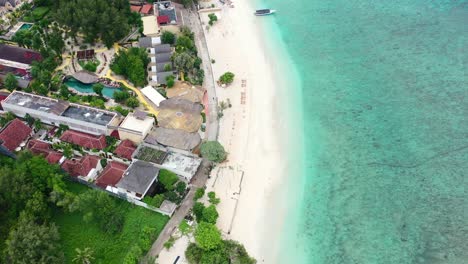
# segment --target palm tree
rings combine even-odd
[[[92,255],[94,252],[91,250],[92,249],[87,247],[82,250],[78,248],[74,249],[77,253],[75,257],[72,261],[75,263],[82,264],[90,264],[91,262],[94,258]]]

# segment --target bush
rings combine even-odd
[[[168,88],[172,88],[174,86],[175,82],[174,78],[175,79],[176,78],[172,75],[170,75],[166,77],[166,84]]]
[[[159,182],[163,185],[166,190],[170,191],[174,189],[174,185],[178,180],[178,178],[176,174],[170,171],[165,169],[161,169],[159,173]]]
[[[117,102],[121,103],[125,101],[129,98],[130,98],[130,94],[125,90],[123,91],[115,91],[113,94],[113,99]]]
[[[233,82],[235,75],[231,72],[227,72],[223,74],[219,79],[219,81],[223,84],[231,84]]]
[[[176,188],[177,193],[182,196],[184,193],[186,189],[186,183],[181,181],[177,183]]]
[[[205,189],[203,188],[198,188],[195,193],[194,198],[195,202],[196,201],[201,198],[202,198],[205,192]]]
[[[163,31],[161,36],[161,40],[162,44],[168,44],[173,45],[175,42],[176,37],[174,33],[167,31]]]
[[[126,104],[128,107],[135,108],[139,106],[140,104],[140,103],[136,97],[131,97],[127,99]]]
[[[215,225],[209,223],[203,222],[201,222],[198,226],[195,232],[195,239],[196,243],[201,249],[206,250],[211,250],[215,249],[220,246],[222,242],[221,235],[220,231],[217,229]]]
[[[217,218],[218,220],[219,215],[214,205],[210,205],[210,206],[204,208],[202,215],[202,221],[205,222],[213,224],[216,224]]]
[[[220,198],[217,198],[215,192],[212,191],[208,193],[209,201],[211,204],[216,205],[220,203]]]
[[[49,12],[49,8],[47,7],[36,7],[32,12],[33,19],[37,21],[41,19]]]
[[[114,106],[113,110],[119,113],[123,116],[127,116],[130,111],[127,109],[125,109],[119,105],[115,107]]]
[[[217,141],[205,141],[201,146],[201,153],[202,157],[206,158],[211,161],[217,162],[221,162],[225,160],[227,156],[227,154],[223,146]]]
[[[165,199],[164,195],[160,194],[157,194],[151,199],[150,204],[151,205],[155,207],[159,208]]]
[[[173,191],[168,191],[164,193],[164,197],[168,200],[177,204],[179,204],[181,201],[181,199],[177,193]]]
[[[125,257],[123,261],[124,264],[137,264],[139,260],[139,259],[143,253],[142,249],[137,245],[133,245]]]
[[[170,249],[175,243],[175,238],[171,236],[170,237],[164,244],[164,246],[166,249]]]
[[[216,15],[212,13],[210,14],[208,14],[209,20],[209,25],[212,26],[213,26],[213,25],[218,19]]]
[[[203,212],[205,208],[204,204],[200,202],[195,202],[194,206],[193,207],[193,212],[195,216],[197,222],[200,223],[202,221],[203,217]]]

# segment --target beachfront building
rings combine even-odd
[[[143,141],[143,140],[151,130],[153,128],[155,120],[145,112],[140,111],[136,111],[133,113],[129,113],[122,122],[118,128],[119,136],[121,140],[129,140],[137,144]]]
[[[181,98],[172,98],[160,102],[159,107],[160,111],[158,114],[158,126],[168,129],[179,129],[189,133],[193,133],[198,132],[203,122],[201,114],[203,107],[201,104],[192,102]]]
[[[145,16],[141,18],[143,23],[143,34],[148,37],[155,37],[159,35],[161,31],[156,19],[156,17],[151,15],[152,16]]]
[[[159,1],[154,3],[154,9],[157,16],[158,21],[159,25],[166,25],[173,24],[171,25],[177,24],[178,18],[175,6],[171,1]]]
[[[148,162],[140,161],[134,161],[128,168],[124,173],[122,178],[120,180],[115,186],[116,188],[109,189],[120,194],[129,196],[134,199],[141,200],[146,194],[151,187],[155,182],[159,173],[159,169],[153,164]]]
[[[155,86],[159,84],[166,84],[166,80],[167,76],[173,75],[173,66],[171,58],[172,56],[172,47],[168,44],[161,44],[161,39],[158,37],[147,37],[139,39],[139,46],[147,49],[149,55],[150,61],[148,68],[148,80],[151,85]]]
[[[144,141],[149,144],[155,145],[159,144],[163,146],[188,151],[192,151],[201,144],[201,137],[198,132],[194,133],[191,133],[181,130],[164,128],[162,127],[157,127],[147,135]]]
[[[18,91],[13,91],[6,99],[1,102],[4,111],[9,111],[22,118],[27,114],[34,118],[38,119],[44,123],[56,126],[65,125],[71,129],[95,135],[109,135],[119,123],[121,119],[119,114],[101,109],[85,106],[64,101],[22,92]]]

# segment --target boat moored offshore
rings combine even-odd
[[[276,12],[276,10],[270,9],[260,9],[255,11],[254,15],[259,16],[261,16],[270,15]]]

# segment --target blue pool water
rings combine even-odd
[[[92,89],[93,84],[84,84],[80,82],[73,78],[70,78],[64,82],[64,84],[71,88],[72,88],[77,91],[83,93],[87,93],[94,94],[93,87]],[[122,91],[122,89],[108,86],[104,86],[103,92],[103,96],[110,98],[112,98],[115,91]]]
[[[30,29],[33,25],[34,24],[29,24],[25,23],[24,25],[23,23],[19,29],[20,30],[26,30]]]

